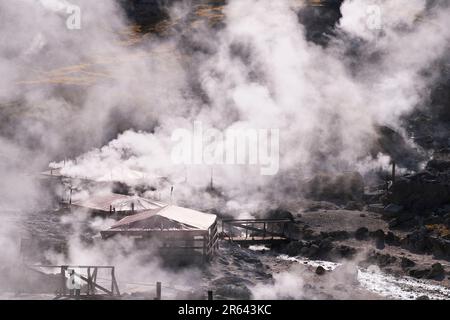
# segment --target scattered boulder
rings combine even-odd
[[[323,255],[329,252],[333,249],[333,244],[331,240],[329,239],[323,239],[319,244],[320,255]]]
[[[405,269],[413,267],[416,265],[415,262],[407,258],[403,257],[402,256],[400,264],[403,269]]]
[[[286,245],[285,252],[290,256],[297,256],[301,254],[301,250],[307,245],[302,241],[292,241]]]
[[[388,245],[393,246],[399,246],[400,244],[400,238],[393,233],[394,232],[389,231],[386,235],[385,239],[385,243]]]
[[[445,271],[443,267],[440,263],[437,263],[433,264],[430,271],[427,276],[427,278],[431,279],[440,280],[444,279],[445,275]]]
[[[419,229],[421,230],[417,230],[407,235],[401,242],[402,247],[413,252],[418,253],[425,253],[429,252],[429,248],[430,246],[428,238],[427,230],[424,228]]]
[[[323,266],[318,266],[316,269],[315,273],[318,275],[324,275],[326,272],[325,268],[321,267]]]
[[[409,271],[409,275],[412,277],[419,279],[425,278],[429,271],[428,269],[413,269]]]
[[[430,298],[428,296],[424,295],[417,297],[416,300],[430,300]]]
[[[450,260],[450,240],[438,237],[431,236],[430,235],[429,240],[431,247],[431,253],[437,258],[441,258],[443,259]]]
[[[424,227],[409,234],[403,239],[401,241],[401,246],[406,249],[416,253],[425,254],[423,253],[433,254],[435,258],[450,260],[450,240],[437,236],[432,234],[433,231]]]
[[[410,270],[409,275],[416,278],[422,279],[422,278],[438,280],[443,280],[445,277],[445,271],[443,267],[440,263],[435,263],[430,268],[414,269]]]
[[[318,245],[314,244],[313,244],[308,248],[307,253],[307,257],[313,258],[318,256],[318,255],[320,251],[320,247]]]
[[[357,252],[358,251],[354,248],[349,246],[343,245],[339,245],[333,249],[331,254],[332,256],[337,258],[340,259],[344,258],[345,259],[349,259],[353,257]]]
[[[383,230],[381,229],[379,229],[373,232],[369,233],[371,237],[373,237],[375,239],[382,239],[384,240],[386,236]]]
[[[368,254],[366,261],[368,263],[377,265],[381,267],[385,267],[394,263],[397,261],[397,258],[388,254],[384,254],[374,251],[373,251]]]
[[[357,229],[355,233],[355,238],[358,240],[366,240],[368,238],[369,234],[369,230],[365,227],[360,227],[362,228]]]
[[[374,232],[370,233],[370,236],[375,239],[376,248],[380,250],[384,249],[385,247],[385,234],[383,230],[379,229]]]

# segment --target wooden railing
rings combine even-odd
[[[102,296],[113,297],[119,297],[120,293],[115,275],[115,266],[102,266],[60,265],[30,265],[27,267],[34,269],[58,269],[60,274],[61,280],[60,286],[56,293],[58,298],[68,297],[75,298],[93,298]],[[110,276],[109,283],[109,288],[98,283],[98,273],[99,269],[104,269],[109,270]],[[84,273],[79,272],[80,269],[87,271]]]

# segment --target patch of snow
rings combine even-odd
[[[434,284],[430,281],[417,279],[407,276],[401,277],[397,277],[383,273],[376,267],[366,269],[359,267],[358,270],[358,280],[361,286],[365,289],[378,294],[386,298],[392,299],[413,300],[421,296],[427,296],[431,299],[450,299],[450,289],[439,285]],[[341,264],[327,261],[315,260],[311,260],[300,257],[290,257],[286,255],[281,255],[276,258],[282,260],[295,262],[316,267],[321,266],[327,270],[333,270]]]

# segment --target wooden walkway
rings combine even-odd
[[[222,239],[226,240],[246,246],[253,245],[274,245],[289,242],[293,239],[292,230],[292,225],[295,223],[290,219],[232,219],[222,220]]]

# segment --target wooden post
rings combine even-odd
[[[263,225],[263,239],[265,239],[266,233],[266,222],[264,222]]]
[[[208,300],[213,300],[213,291],[210,290],[207,292],[208,296]]]
[[[114,288],[115,290],[114,284],[115,280],[114,267],[112,267],[111,270],[111,295],[114,296]]]
[[[162,285],[161,287],[161,282],[157,282],[156,285],[156,295],[155,300],[161,300],[161,291]]]
[[[88,267],[87,270],[87,277],[88,281],[87,288],[87,294],[88,296],[92,294],[93,294],[93,290],[91,273],[90,267]]]
[[[75,289],[72,289],[74,284],[74,276],[75,278],[74,273],[76,272],[72,269],[71,268],[70,274],[71,288],[69,288],[69,295],[72,296],[76,294]]]
[[[96,283],[97,277],[97,273],[98,269],[99,268],[95,267],[93,272],[92,279],[92,287],[93,289],[92,294],[95,294],[95,286],[94,284]]]
[[[253,223],[251,223],[251,227],[254,228],[255,228],[255,224]],[[254,240],[254,233],[252,233],[252,240]]]
[[[62,295],[66,295],[66,282],[65,271],[66,267],[65,266],[61,266],[60,272],[61,274],[61,293]]]
[[[206,262],[207,258],[207,238],[204,234],[203,236],[203,262]]]
[[[396,177],[396,164],[394,160],[392,163],[392,187],[395,183]]]
[[[114,293],[115,294],[118,296],[120,296],[120,292],[118,286],[117,281],[115,277],[115,267],[112,267],[112,288],[111,292],[114,297]]]

